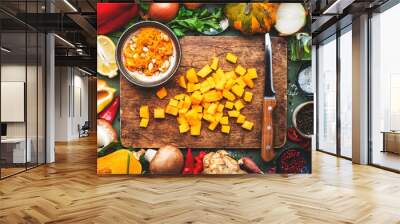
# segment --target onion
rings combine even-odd
[[[171,145],[168,145],[164,146],[159,149],[151,160],[150,165],[150,172],[153,174],[180,174],[184,164],[184,160],[183,155],[179,149],[175,146]]]
[[[202,3],[183,3],[186,8],[189,9],[193,10],[194,9],[200,8],[202,5]]]
[[[303,28],[306,23],[307,14],[302,4],[298,3],[281,3],[278,8],[277,13],[277,20],[275,26],[276,29],[281,35],[286,36],[291,35],[297,32]]]
[[[110,123],[102,119],[97,119],[97,146],[99,147],[103,147],[108,145],[113,142],[116,142],[117,140],[117,134],[115,130]]]
[[[179,3],[151,3],[149,7],[148,14],[148,16],[152,19],[163,22],[167,22],[173,19],[177,14],[179,10]]]

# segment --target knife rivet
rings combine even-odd
[[[272,149],[271,148],[270,145],[267,145],[266,148],[268,150]]]
[[[271,130],[271,126],[267,126],[267,130]]]
[[[268,106],[268,110],[271,111],[272,110],[272,106]]]

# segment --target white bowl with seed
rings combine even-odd
[[[168,27],[161,23],[154,21],[142,21],[133,25],[122,34],[117,44],[116,59],[120,71],[127,80],[136,85],[143,87],[154,87],[162,85],[166,82],[175,74],[179,67],[181,59],[181,47],[178,39],[172,31]],[[165,47],[168,54],[163,54],[161,60],[147,55],[149,53],[154,53],[154,48],[152,49],[146,45],[141,46],[141,49],[138,50],[136,44],[136,36],[141,30],[148,28],[156,29],[161,32],[160,36],[161,40],[172,44],[172,52],[170,52],[170,48]],[[135,60],[145,61],[145,63],[139,63],[141,67],[129,67],[129,60],[136,65]],[[132,50],[132,54],[125,58],[124,49],[128,47]],[[156,52],[161,52],[165,49],[158,48]],[[141,52],[139,54],[134,52]]]

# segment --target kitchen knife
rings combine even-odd
[[[265,33],[265,86],[263,103],[262,132],[261,156],[264,161],[268,162],[272,160],[275,154],[273,146],[273,121],[272,119],[273,115],[273,111],[276,106],[276,102],[275,91],[273,85],[273,80],[272,57],[272,48],[271,39],[269,33]]]

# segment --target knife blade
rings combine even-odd
[[[272,46],[271,39],[269,33],[265,33],[265,80],[263,105],[262,130],[261,156],[264,161],[269,162],[274,158],[275,154],[273,146],[273,122],[272,115],[273,117],[273,112],[276,106],[276,100],[273,79],[272,54]]]

